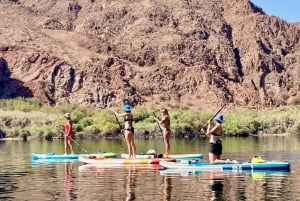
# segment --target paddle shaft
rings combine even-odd
[[[163,132],[158,121],[156,121],[162,135],[163,135]],[[154,112],[153,113],[154,117],[157,118]]]
[[[115,112],[113,110],[113,113],[117,122],[118,123],[121,134],[124,134],[124,129],[122,127],[120,122],[119,121],[117,116]]]
[[[121,132],[122,132],[123,129],[120,122],[119,122],[118,118],[115,113],[114,111],[113,113],[118,124]]]
[[[70,137],[71,141],[72,141],[86,153],[89,154],[86,149],[84,149],[81,145],[80,147],[79,143],[77,143],[74,139]]]
[[[202,134],[204,130],[208,125],[208,121],[200,130],[200,133],[199,131],[198,135],[195,136],[193,140],[197,138],[199,135],[200,137],[201,132]],[[217,114],[221,112],[220,111],[227,105],[225,104],[209,119],[209,121],[216,117]]]

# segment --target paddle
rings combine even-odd
[[[198,138],[199,136],[200,138],[200,134],[203,133],[204,129],[208,126],[208,121],[200,130],[200,132],[191,140],[194,140]],[[208,120],[212,120],[215,116],[216,118],[216,115],[227,105],[225,104]]]
[[[80,144],[78,143],[72,138],[70,138],[71,140],[72,141],[86,153],[89,154],[86,149],[85,150],[82,146],[78,145]]]
[[[163,132],[158,121],[156,121],[159,128],[162,136],[163,136]],[[153,113],[154,116],[157,120],[157,117],[154,111]]]
[[[119,128],[121,133],[123,133],[123,129],[120,122],[119,122],[118,118],[115,113],[116,112],[112,111],[115,117],[117,124],[118,122]]]

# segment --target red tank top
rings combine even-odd
[[[74,137],[74,133],[72,128],[72,124],[71,121],[67,121],[64,126],[64,132],[65,136],[68,136],[73,138]]]

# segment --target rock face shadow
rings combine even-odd
[[[10,72],[8,68],[8,65],[5,59],[4,58],[0,58],[0,99],[6,99],[10,98],[23,97],[28,98],[33,97],[33,93],[32,92],[28,87],[24,86],[24,83],[18,80],[10,78],[11,73]]]

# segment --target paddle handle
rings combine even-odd
[[[203,134],[204,130],[208,125],[208,122],[206,122],[206,124],[201,128],[199,133],[195,136],[193,140],[197,139],[201,134],[202,132]],[[215,118],[217,114],[219,114],[222,109],[227,105],[225,104],[223,105],[222,106],[209,120],[211,120]]]
[[[215,116],[213,116],[209,119],[210,121],[215,118],[226,105],[225,103],[214,115]],[[203,131],[208,125],[208,121],[203,128],[201,129],[202,133]]]

